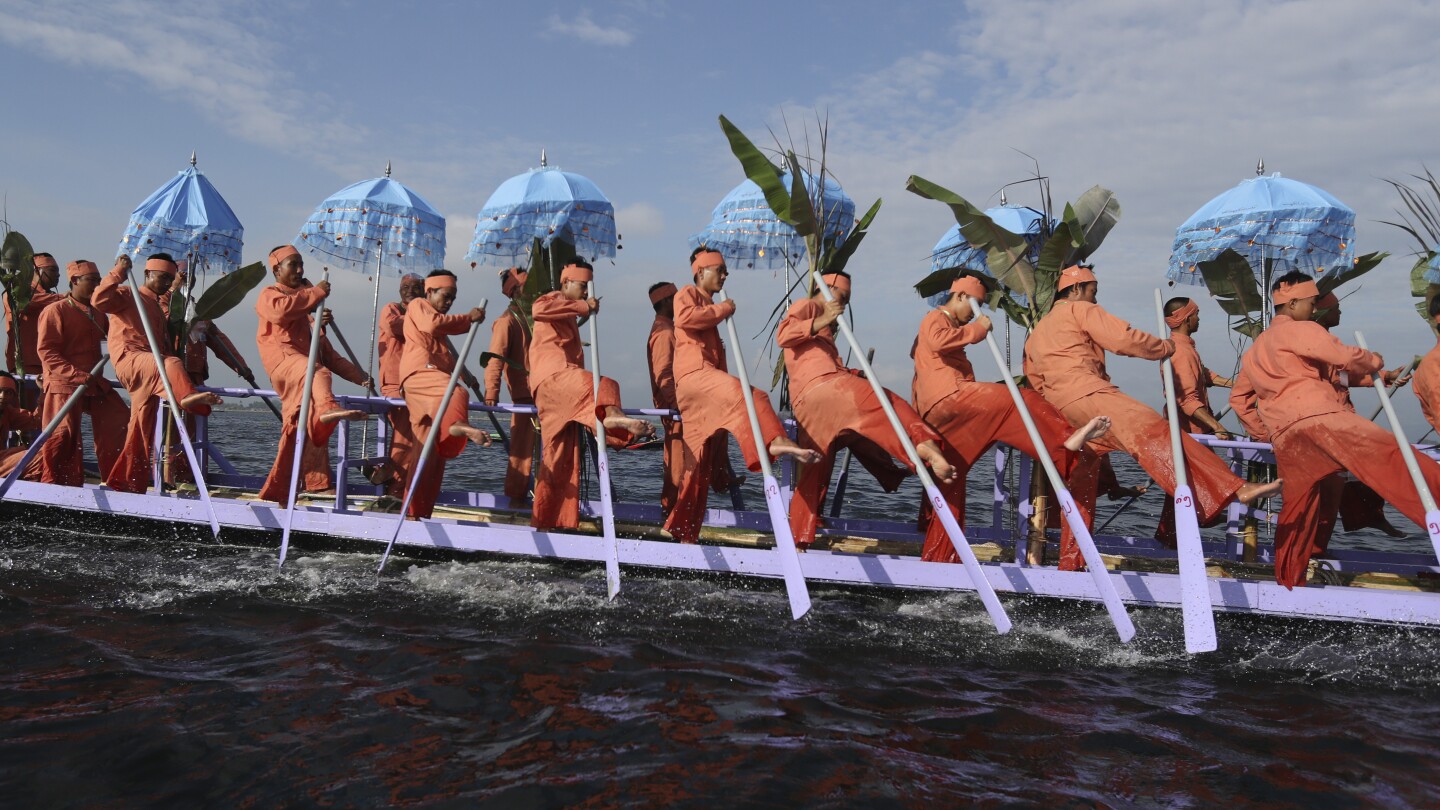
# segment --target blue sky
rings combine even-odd
[[[907,288],[927,271],[928,251],[953,220],[945,208],[904,192],[905,177],[918,173],[985,205],[995,205],[999,186],[1030,174],[1032,154],[1052,181],[1057,206],[1099,183],[1117,191],[1125,214],[1098,255],[1102,303],[1144,329],[1154,325],[1151,299],[1162,278],[1175,227],[1204,202],[1251,175],[1260,156],[1271,170],[1324,187],[1358,211],[1360,250],[1411,251],[1400,232],[1378,223],[1398,202],[1381,178],[1404,176],[1435,160],[1440,96],[1432,37],[1440,22],[1435,4],[1338,2],[1161,4],[1147,2],[859,3],[798,4],[733,2],[723,7],[661,2],[482,4],[44,2],[0,1],[0,70],[6,125],[0,129],[0,181],[11,224],[58,258],[109,261],[131,209],[199,152],[199,164],[246,225],[247,261],[292,238],[311,209],[331,192],[394,166],[394,174],[448,216],[449,266],[461,273],[462,296],[500,298],[492,270],[469,274],[463,257],[480,205],[502,180],[536,165],[543,147],[553,163],[593,179],[614,202],[625,249],[601,274],[604,371],[620,380],[627,404],[649,405],[643,348],[651,317],[644,289],[655,280],[688,281],[687,236],[704,226],[715,203],[743,177],[715,121],[722,112],[760,143],[789,123],[798,131],[823,114],[830,119],[830,166],[861,208],[883,196],[884,207],[855,261],[857,334],[871,346],[887,386],[909,392],[908,349],[925,306]],[[1434,345],[1407,298],[1408,259],[1398,255],[1370,275],[1346,307],[1345,339],[1357,327],[1394,362]],[[731,279],[742,335],[759,332],[782,284],[769,272],[736,273]],[[341,273],[334,305],[352,341],[369,331],[370,285],[360,274]],[[1202,302],[1201,352],[1214,368],[1228,370],[1235,359],[1215,304]],[[1111,368],[1119,383],[1147,402],[1160,398],[1154,364],[1118,359]],[[255,360],[253,311],[246,305],[220,323]],[[987,357],[976,356],[977,371],[994,379]],[[1023,189],[1009,200],[1036,203]],[[1373,394],[1356,398],[1367,413]],[[751,358],[769,350],[753,341]]]

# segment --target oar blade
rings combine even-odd
[[[792,613],[792,619],[798,620],[810,610],[812,603],[799,561],[799,557],[790,528],[788,516],[782,501],[778,482],[773,476],[768,474],[763,477],[768,510],[775,536],[777,547]]]
[[[1184,633],[1187,653],[1215,652],[1218,645],[1200,530],[1192,493],[1188,485],[1177,485],[1173,500],[1177,536]]]
[[[607,596],[608,600],[614,600],[620,591],[621,585],[618,550],[618,540],[614,526],[612,500],[608,464],[608,453],[604,445],[606,438],[603,423],[597,421],[596,426],[598,479],[601,487],[602,513],[602,527],[605,537],[605,561]]]
[[[1426,524],[1427,532],[1438,561],[1440,558],[1440,510],[1432,510],[1427,512],[1426,517]]]
[[[1058,485],[1056,495],[1062,512],[1080,548],[1087,567],[1122,643],[1128,643],[1135,635],[1136,631],[1132,621],[1112,581],[1109,573],[1079,509],[1068,489]]]
[[[993,588],[986,577],[972,548],[965,537],[938,488],[929,485],[927,494],[935,514],[945,528],[955,550],[962,560],[964,568],[999,634],[1007,634],[1012,628],[1012,623]]]

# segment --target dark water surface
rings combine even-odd
[[[607,603],[599,568],[509,560],[419,563],[399,559],[376,586],[373,554],[305,551],[277,572],[274,549],[202,543],[186,532],[128,537],[99,520],[45,529],[8,522],[0,548],[1,785],[6,806],[562,805],[939,805],[1429,807],[1440,805],[1440,631],[1219,616],[1220,653],[1191,658],[1184,653],[1179,612],[1136,609],[1137,641],[1121,646],[1099,606],[1005,597],[1016,630],[1000,638],[973,596],[815,588],[811,615],[791,623],[783,591],[771,584],[737,579],[675,578],[626,569],[621,598]],[[658,453],[616,458],[622,492],[648,490]],[[455,474],[489,480],[499,451],[473,451]],[[869,511],[904,515],[910,504],[861,485]],[[1125,530],[1146,531],[1154,509],[1117,521]],[[268,464],[265,446],[251,440],[250,452]],[[983,506],[984,479],[971,497]]]

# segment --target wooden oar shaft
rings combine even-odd
[[[468,358],[481,322],[477,321],[471,324],[444,393],[431,420],[431,425],[413,471],[393,532],[377,569],[377,576],[382,572],[405,521],[407,512],[418,484],[438,442],[443,417],[458,385],[464,363]],[[482,297],[478,307],[484,309],[489,300]]]
[[[1174,386],[1172,358],[1167,357],[1162,360],[1162,384],[1167,404],[1167,417],[1170,430],[1170,441],[1177,486],[1188,486],[1188,475],[1184,460],[1178,409]],[[1154,293],[1158,316],[1159,334],[1163,335],[1167,327],[1163,311],[1163,298],[1160,290],[1156,289]]]
[[[100,374],[108,361],[108,357],[102,356],[92,369],[86,381],[78,386],[61,407],[52,417],[26,451],[18,463],[0,484],[0,501],[4,498],[15,482],[22,475],[24,470],[38,453],[42,446],[68,414],[85,394],[90,384],[90,380]]]
[[[1406,438],[1402,427],[1381,375],[1377,372],[1373,383],[1400,449],[1401,454],[1421,502],[1428,514],[1437,510],[1436,500],[1425,481],[1412,446]],[[1364,336],[1357,330],[1355,334],[1358,347],[1369,352]]]
[[[1008,633],[1012,626],[1011,621],[990,584],[961,528],[950,510],[893,407],[888,396],[844,317],[835,320],[842,334],[855,350],[866,378],[925,490],[935,512],[935,519],[940,520],[964,564],[966,570],[998,633]],[[833,302],[833,296],[819,271],[811,274],[825,302]]]
[[[288,551],[289,540],[293,524],[293,514],[298,495],[299,480],[309,416],[313,404],[312,387],[317,368],[323,328],[323,320],[326,310],[324,298],[314,311],[311,339],[308,355],[304,384],[302,389],[292,467],[278,565],[283,567]],[[328,269],[322,273],[322,283],[328,280]]]
[[[185,426],[179,403],[166,371],[164,357],[154,327],[151,323],[143,303],[140,287],[135,277],[135,267],[126,273],[138,318],[145,333],[161,384],[165,393],[169,411],[175,420],[200,497],[207,509],[213,534],[218,537],[220,528],[204,477]],[[156,481],[157,489],[163,489],[163,482]]]

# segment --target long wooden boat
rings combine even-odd
[[[1269,547],[1245,544],[1242,527],[1246,519],[1271,520],[1268,512],[1231,506],[1223,538],[1205,540],[1210,599],[1215,611],[1326,620],[1440,626],[1440,567],[1432,554],[1333,550],[1316,582],[1291,590],[1274,583]],[[528,511],[496,493],[445,491],[432,519],[402,522],[396,552],[508,555],[604,564],[604,544],[598,537],[599,502],[582,503],[582,526],[574,531],[535,531],[528,526]],[[710,508],[701,545],[675,543],[661,529],[659,504],[614,504],[621,567],[779,579],[782,575],[766,511],[749,511],[737,497],[729,508]],[[965,566],[920,560],[921,537],[912,523],[831,516],[813,548],[799,557],[808,583],[964,592],[976,589]],[[990,527],[971,525],[966,532],[981,562],[980,571],[996,592],[1084,601],[1100,600],[1092,575],[1025,563],[1025,535],[1003,527],[1013,503],[997,472]],[[208,527],[211,515],[199,498],[188,492],[119,493],[95,484],[72,488],[18,480],[5,499],[5,510],[24,510],[29,521],[54,512],[121,516],[166,524]],[[351,424],[339,425],[335,496],[303,498],[295,511],[293,529],[299,535],[373,548],[378,555],[395,530],[399,515],[381,510],[376,486],[355,487],[353,471],[368,460],[347,457]],[[1145,537],[1097,535],[1112,583],[1128,606],[1178,609],[1182,595],[1174,553]],[[261,478],[241,472],[209,438],[209,419],[199,418],[195,439],[204,463],[216,517],[223,528],[273,534],[276,545],[285,519],[284,506],[255,498]],[[1268,445],[1201,438],[1235,462],[1272,460]],[[378,413],[403,402],[381,398],[339,397],[343,405]],[[1028,492],[1029,460],[1019,453],[1015,491]],[[270,390],[212,388],[224,397],[275,396]],[[533,414],[533,407],[502,404],[488,410]],[[662,411],[635,409],[633,415],[658,415]],[[997,468],[1007,455],[996,452]]]

